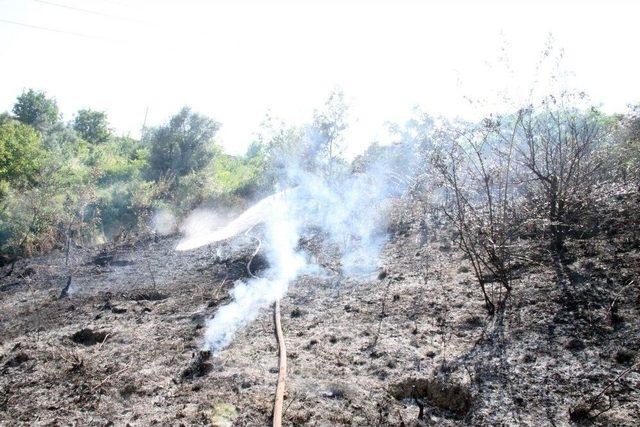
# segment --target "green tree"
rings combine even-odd
[[[92,146],[89,163],[92,167],[97,180],[96,201],[90,207],[93,217],[97,218],[102,232],[106,238],[114,237],[126,231],[135,231],[145,224],[157,194],[162,191],[162,184],[149,182],[143,179],[144,172],[147,166],[148,150],[137,140],[125,137],[114,137],[102,144]]]
[[[110,138],[110,131],[108,125],[107,115],[103,112],[89,109],[82,109],[77,114],[73,123],[73,129],[85,140],[92,143],[104,143]]]
[[[35,176],[41,167],[43,153],[41,141],[37,132],[31,127],[10,119],[0,122],[0,183],[11,184],[15,186],[20,186],[26,183],[35,184]]]
[[[205,116],[192,112],[190,108],[184,107],[181,111],[172,117],[167,124],[149,130],[145,136],[150,146],[149,164],[151,177],[157,180],[164,177],[173,176],[177,178],[184,176],[192,172],[202,170],[211,160],[215,154],[213,139],[220,126],[218,122]]]
[[[45,92],[41,91],[36,91],[29,89],[18,96],[17,100],[13,107],[13,112],[16,116],[18,120],[25,124],[32,126],[41,131],[45,130],[55,124],[59,119],[59,111],[55,100],[47,97]]]

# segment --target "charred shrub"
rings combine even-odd
[[[425,402],[446,411],[448,411],[458,416],[463,416],[467,414],[472,406],[473,398],[471,391],[468,386],[456,382],[452,380],[446,381],[442,379],[420,378],[409,378],[393,384],[390,389],[390,394],[398,400],[403,400],[407,399]]]
[[[636,356],[636,352],[626,349],[621,349],[616,352],[615,357],[615,361],[620,364],[626,365],[630,365],[634,360]]]
[[[205,376],[212,368],[212,364],[208,362],[211,357],[211,351],[202,350],[195,354],[193,356],[188,366],[183,371],[181,375],[182,379],[185,380],[193,379],[199,377]]]
[[[94,331],[88,328],[84,328],[74,333],[71,337],[73,342],[87,346],[91,346],[97,344],[102,343],[108,338],[108,333],[99,331]]]

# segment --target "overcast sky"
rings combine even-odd
[[[433,114],[468,115],[472,111],[464,97],[492,99],[505,92],[517,99],[524,99],[532,82],[545,72],[535,72],[550,32],[557,46],[565,51],[563,70],[570,85],[586,91],[609,111],[624,110],[627,104],[640,102],[639,2],[629,1],[473,1],[266,1],[124,0],[0,0],[0,110],[10,110],[16,96],[25,88],[43,89],[56,98],[66,120],[79,109],[87,107],[107,111],[112,126],[120,133],[138,135],[148,108],[147,125],[159,124],[185,104],[223,123],[218,139],[230,153],[243,153],[267,111],[295,124],[308,120],[314,107],[319,106],[334,87],[341,87],[352,105],[349,150],[357,153],[373,139],[385,140],[384,121],[405,121],[416,104]]]

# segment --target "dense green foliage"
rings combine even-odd
[[[40,169],[42,164],[42,143],[39,134],[32,128],[10,119],[5,119],[0,124],[0,187],[6,187],[10,181],[15,187],[22,187],[29,183],[34,183],[35,176]]]
[[[78,133],[80,137],[89,142],[94,143],[101,143],[105,142],[109,139],[110,133],[108,126],[107,115],[103,112],[87,109],[83,109],[78,112],[73,124],[73,129]]]
[[[239,204],[244,198],[264,190],[259,184],[264,163],[262,154],[249,157],[236,157],[223,154],[213,139],[220,125],[215,121],[184,108],[162,125],[146,129],[141,139],[116,136],[110,132],[106,113],[88,109],[80,110],[69,124],[61,122],[56,104],[42,92],[28,90],[19,96],[13,109],[14,116],[6,114],[0,117],[0,251],[11,256],[32,254],[71,244],[86,244],[120,238],[133,234],[152,231],[154,214],[161,211],[179,216],[202,204]]]
[[[152,177],[158,179],[172,175],[177,178],[182,177],[205,167],[214,156],[212,141],[219,127],[218,123],[207,117],[192,112],[188,107],[184,107],[179,113],[172,117],[167,124],[150,130],[146,137],[149,141],[151,149],[149,162]]]
[[[59,112],[55,100],[47,98],[45,92],[30,89],[21,94],[18,98],[13,108],[13,112],[18,120],[39,130],[44,130],[55,124],[59,118]]]

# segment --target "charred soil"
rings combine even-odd
[[[612,239],[568,240],[566,254],[554,257],[538,247],[520,268],[505,306],[489,317],[469,266],[446,229],[426,228],[410,218],[397,223],[380,259],[380,274],[361,278],[345,278],[333,273],[339,270],[312,240],[306,243],[328,271],[322,278],[303,276],[293,284],[281,305],[289,365],[283,420],[286,425],[568,425],[575,422],[602,425],[637,425],[640,419],[639,326],[640,294],[638,276],[640,253],[636,245],[619,245]],[[215,356],[199,351],[205,323],[228,298],[233,282],[244,277],[254,248],[249,238],[180,253],[175,252],[176,237],[92,249],[74,248],[68,267],[62,254],[17,261],[10,271],[6,267],[0,283],[0,423],[6,425],[269,425],[277,371],[277,347],[269,308],[238,334],[231,346]],[[259,272],[265,261],[252,260],[252,270]]]

